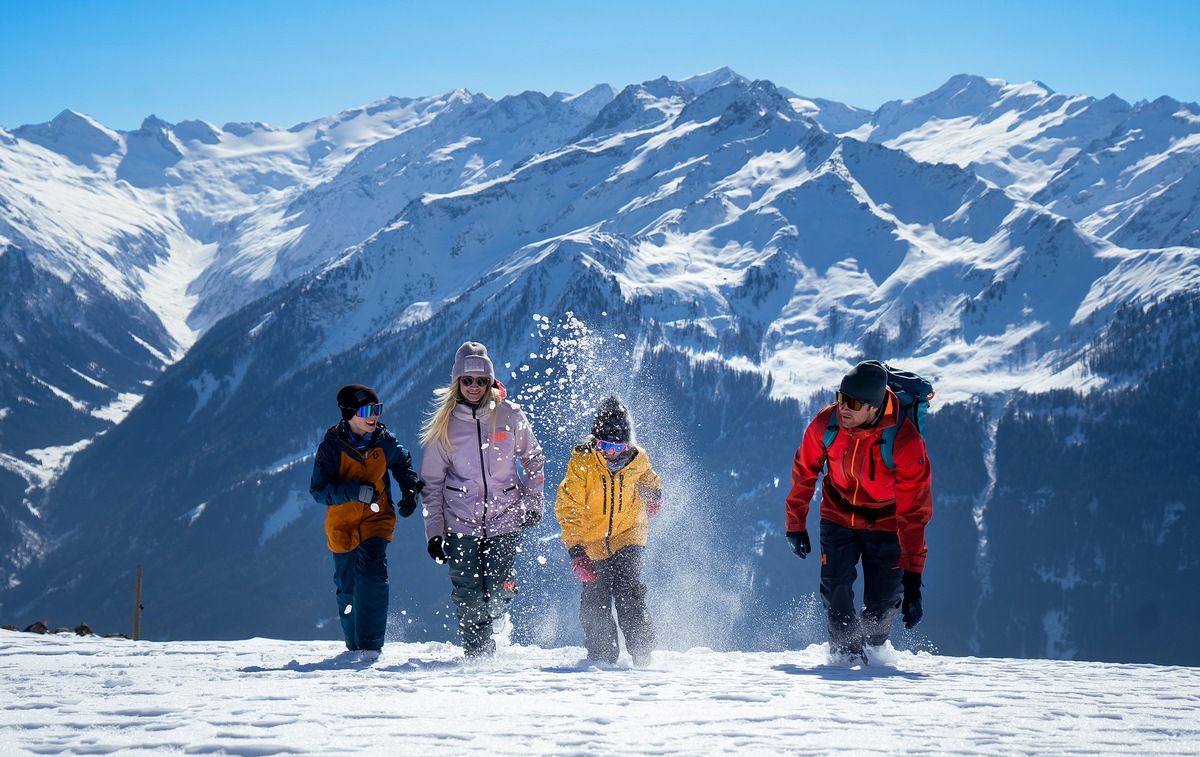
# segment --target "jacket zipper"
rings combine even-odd
[[[488,489],[485,457],[483,448],[482,427],[475,408],[472,408],[472,416],[476,423],[478,445],[481,467],[481,477],[483,488],[483,507],[481,521],[482,538],[487,539],[487,515],[489,494]]]
[[[601,475],[602,491],[602,514],[608,514],[609,518],[608,528],[605,535],[605,545],[610,558],[612,554],[611,543],[611,536],[613,521],[614,511],[610,504],[610,498],[614,495],[610,490],[610,479],[603,474]]]
[[[853,486],[852,491],[851,503],[858,501],[858,495],[860,487],[860,479],[854,475],[854,471],[853,464],[857,455],[860,442],[857,438],[853,438],[854,445],[850,452],[851,452],[847,468],[847,474]],[[851,512],[851,529],[856,527],[855,519],[856,515]]]

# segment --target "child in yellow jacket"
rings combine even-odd
[[[635,666],[648,665],[655,642],[653,626],[646,603],[647,588],[640,578],[650,519],[661,507],[661,484],[644,449],[632,444],[632,428],[628,412],[616,397],[605,398],[596,414],[590,439],[574,448],[565,477],[558,489],[555,512],[562,529],[562,538],[572,560],[572,570],[581,582],[580,616],[589,660],[615,664],[619,654],[617,628],[619,624]],[[612,610],[615,603],[617,619],[614,623]]]

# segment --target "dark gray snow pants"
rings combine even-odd
[[[482,539],[466,536],[446,536],[446,552],[449,557],[449,571],[452,584],[452,598],[456,606],[464,652],[469,658],[494,654],[495,644],[492,638],[493,623],[505,614],[517,592],[515,562],[522,536],[520,532]]]
[[[649,654],[655,647],[655,634],[646,602],[647,588],[641,579],[644,546],[630,545],[619,550],[610,558],[593,562],[597,581],[581,584],[580,617],[589,659],[612,663],[618,660],[618,623],[629,651],[636,661]],[[615,604],[617,620],[612,618]]]

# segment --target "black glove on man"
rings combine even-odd
[[[911,629],[919,623],[923,615],[921,595],[922,574],[905,570],[902,578],[903,592],[903,598],[901,606],[902,617],[906,628]]]
[[[536,510],[527,510],[519,527],[523,530],[530,528],[537,524],[543,517],[541,512]]]
[[[434,536],[428,540],[427,547],[428,554],[439,564],[443,564],[449,561],[449,557],[445,551],[443,541],[443,537],[439,536]]]
[[[793,552],[801,559],[805,559],[811,550],[811,545],[809,537],[806,530],[796,531],[786,532],[785,536],[789,543]]]

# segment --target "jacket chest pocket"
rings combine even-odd
[[[827,451],[827,458],[830,468],[836,467],[840,468],[844,457],[846,453],[846,444],[838,442],[832,445]]]
[[[460,502],[467,498],[470,492],[467,486],[444,485],[443,490],[443,500],[451,504]]]

